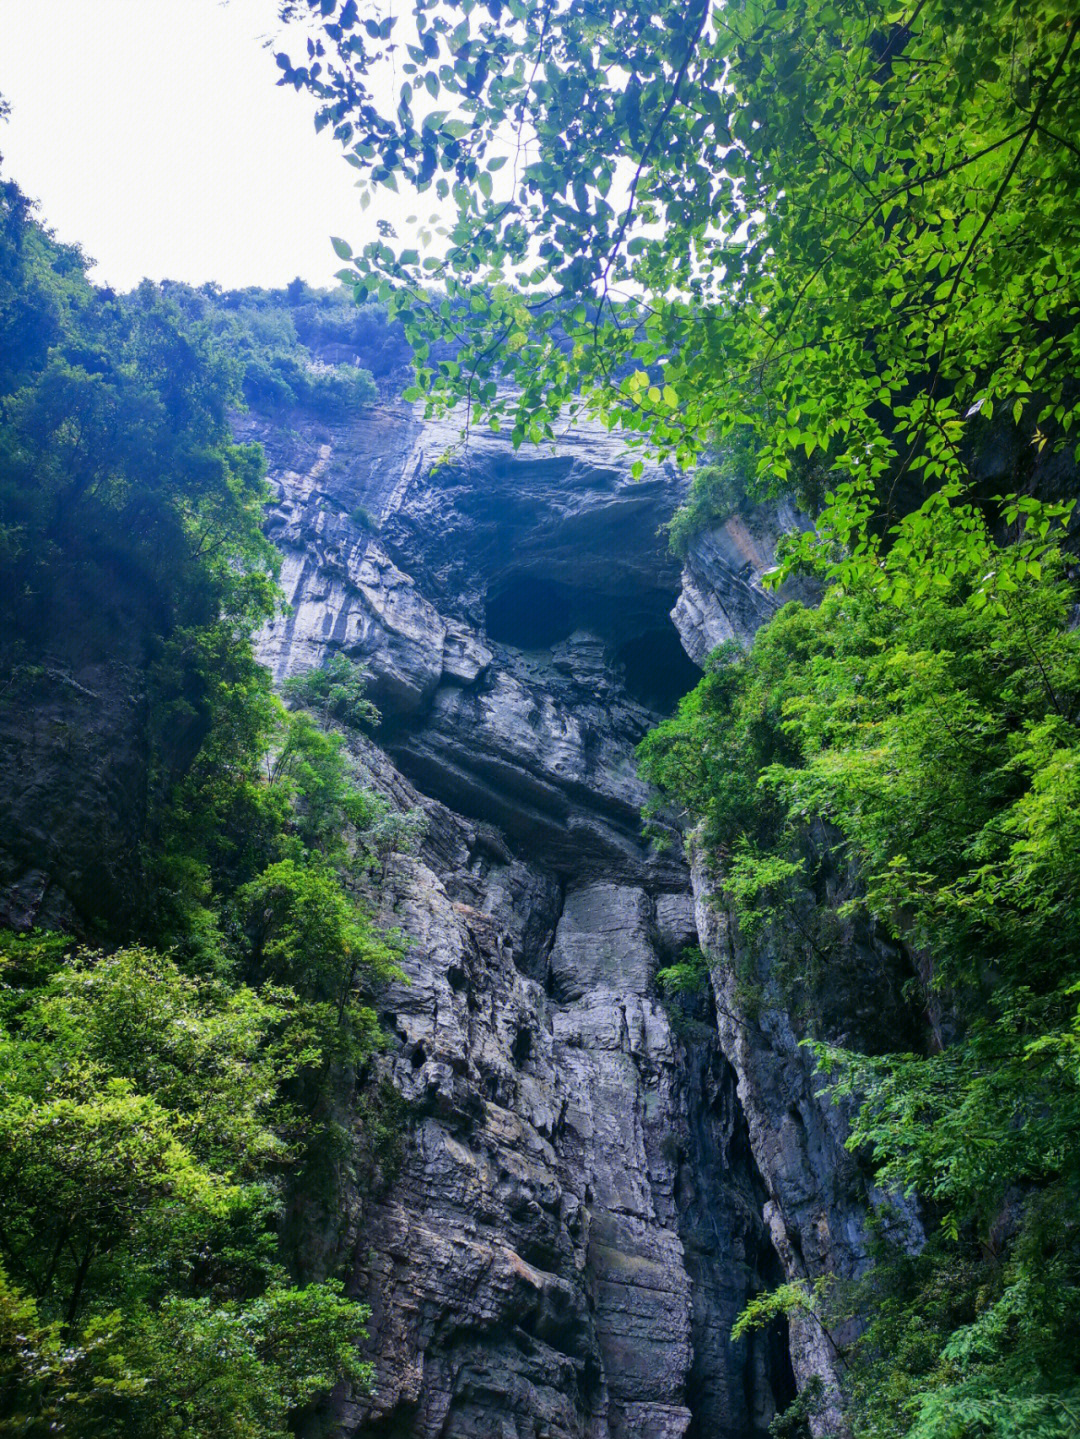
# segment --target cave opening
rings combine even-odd
[[[625,688],[634,699],[655,712],[666,715],[672,712],[681,698],[696,686],[701,678],[701,672],[687,656],[673,626],[669,624],[664,627],[650,630],[628,641],[616,652],[615,661],[623,667]]]
[[[512,1046],[512,1057],[515,1067],[521,1068],[527,1063],[531,1056],[533,1039],[532,1031],[526,1026],[520,1026]]]
[[[577,628],[586,626],[593,617],[587,597],[568,586],[557,583],[542,576],[527,573],[517,575],[494,592],[489,598],[486,609],[486,628],[489,639],[526,651],[550,648],[566,638]]]
[[[667,715],[700,680],[700,672],[684,651],[668,615],[676,595],[656,587],[625,602],[603,593],[577,588],[535,573],[516,573],[491,592],[486,605],[486,633],[491,640],[525,651],[550,649],[580,629],[594,634],[610,643],[614,665],[622,669],[627,695],[654,712]]]

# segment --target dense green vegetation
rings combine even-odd
[[[0,1256],[0,1424],[6,1433],[245,1436],[285,1434],[288,1412],[347,1376],[362,1384],[368,1373],[355,1351],[365,1313],[332,1283],[295,1286],[278,1256],[273,1230],[280,1199],[277,1182],[303,1132],[302,1118],[283,1101],[283,1086],[315,1063],[317,1040],[296,1021],[294,993],[189,977],[172,959],[142,948],[66,956],[57,944],[24,937],[4,940],[4,1009],[0,1043]]]
[[[881,1189],[920,1197],[931,1240],[917,1257],[882,1242],[876,1270],[855,1292],[838,1285],[812,1295],[791,1286],[754,1311],[759,1319],[794,1303],[872,1316],[865,1335],[847,1356],[857,1434],[879,1435],[1072,1435],[1080,1412],[1080,1369],[1072,1319],[1080,1294],[1080,920],[1074,879],[1080,862],[1080,633],[1070,625],[1077,595],[1057,556],[1033,564],[1000,605],[972,605],[973,584],[948,574],[948,538],[939,532],[936,569],[903,607],[884,601],[873,583],[831,588],[816,611],[788,604],[746,654],[719,652],[702,684],[642,746],[644,772],[684,805],[743,931],[746,986],[756,983],[755,954],[771,956],[771,982],[755,1002],[787,1006],[815,1034],[815,995],[829,986],[830,937],[862,910],[911,954],[910,999],[927,1017],[923,1052],[867,1056],[816,1045],[838,1095],[855,1095],[859,1106],[849,1146],[870,1156]],[[825,870],[852,875],[851,897],[839,914],[805,903]]]
[[[279,56],[283,82],[311,89],[351,162],[376,189],[403,181],[450,206],[451,222],[419,233],[433,253],[398,246],[390,232],[364,246],[340,276],[362,297],[376,289],[417,347],[417,389],[434,409],[464,399],[479,413],[510,422],[515,443],[550,436],[558,412],[586,407],[656,449],[690,459],[734,434],[752,437],[753,475],[765,485],[785,482],[797,451],[836,466],[822,542],[861,534],[871,513],[890,518],[921,503],[924,483],[955,498],[964,488],[972,438],[995,411],[1008,413],[1021,445],[1058,444],[1076,420],[1079,201],[1074,181],[1080,81],[1069,6],[1062,0],[996,0],[973,11],[949,0],[862,4],[847,0],[679,5],[418,0],[401,16],[365,19],[351,0],[292,0],[286,11],[311,17],[307,57]],[[458,348],[446,359],[431,347],[450,336]]]
[[[291,1415],[345,1380],[363,1387],[370,1370],[356,1355],[366,1313],[332,1278],[341,1180],[362,1170],[371,1182],[392,1141],[393,1109],[364,1089],[365,1067],[382,1041],[370,999],[401,953],[401,938],[379,932],[362,897],[372,864],[415,839],[416,824],[387,833],[386,805],[355,782],[343,736],[326,732],[304,705],[349,726],[377,719],[352,672],[312,678],[285,709],[252,653],[252,631],[275,608],[274,553],[260,531],[265,490],[261,452],[232,442],[226,416],[243,380],[236,338],[148,284],[126,298],[90,286],[78,251],[55,244],[10,183],[0,190],[0,543],[5,578],[0,617],[5,706],[30,706],[50,677],[40,658],[56,627],[78,658],[105,661],[134,636],[146,657],[143,745],[148,768],[127,896],[99,895],[75,925],[83,939],[36,933],[0,936],[0,1427],[9,1433],[253,1439],[287,1434]]]
[[[163,288],[170,299],[190,319],[204,326],[219,349],[239,363],[241,392],[250,405],[274,412],[301,407],[325,419],[341,419],[357,413],[373,401],[377,393],[371,370],[354,362],[371,351],[374,361],[384,373],[395,355],[394,334],[387,332],[385,313],[374,306],[362,315],[346,292],[319,292],[296,280],[284,293],[256,288],[224,292],[211,285],[198,290],[172,282]],[[333,362],[322,357],[328,348],[333,352]]]
[[[883,1223],[873,1269],[856,1285],[788,1285],[752,1306],[746,1325],[792,1307],[867,1321],[843,1360],[855,1433],[913,1439],[1063,1438],[1080,1430],[1080,1362],[1071,1324],[1080,1294],[1080,911],[1080,643],[1073,572],[1062,552],[1080,353],[1080,52],[1067,0],[739,1],[734,6],[419,0],[400,17],[362,16],[354,0],[291,0],[313,29],[303,63],[280,56],[283,82],[313,90],[353,166],[376,187],[406,182],[453,209],[420,237],[440,254],[400,247],[388,225],[359,253],[335,241],[359,308],[291,286],[288,314],[265,293],[143,289],[123,299],[90,288],[78,254],[51,241],[9,185],[0,200],[0,625],[15,698],[28,683],[60,593],[95,594],[122,575],[140,595],[151,663],[148,788],[134,901],[87,917],[93,948],[46,936],[5,940],[0,1041],[0,1355],[6,1424],[24,1433],[270,1435],[341,1376],[364,1382],[352,1343],[364,1317],[323,1274],[303,1274],[297,1235],[386,1127],[357,1138],[341,1120],[379,1038],[370,999],[397,952],[357,898],[373,869],[416,831],[351,781],[346,747],[324,727],[370,722],[361,677],[339,666],[296,687],[286,711],[251,656],[250,632],[273,608],[273,555],[260,534],[261,458],[228,438],[229,399],[342,416],[364,405],[399,358],[398,321],[417,357],[417,397],[436,413],[462,400],[519,443],[551,437],[558,414],[588,410],[655,452],[709,460],[671,534],[677,548],[748,498],[794,492],[818,521],[784,556],[826,583],[821,608],[785,607],[748,653],[721,652],[699,687],[642,748],[644,772],[684,808],[742,933],[744,1007],[785,1004],[855,1116],[851,1138],[883,1192],[917,1197],[929,1238],[909,1253]],[[826,1044],[815,1012],[838,934],[867,916],[911,958],[910,1001],[923,1018],[924,1044],[911,1053],[860,1054]],[[691,953],[663,974],[670,994],[702,983],[702,958]],[[824,865],[846,879],[843,908],[824,903]]]
[[[197,288],[170,281],[162,285],[163,293],[189,321],[201,326],[212,336],[217,349],[238,363],[242,398],[253,407],[276,413],[300,407],[326,420],[340,420],[359,415],[377,396],[377,381],[398,381],[407,371],[413,357],[401,325],[392,321],[384,305],[376,301],[357,305],[351,287],[317,291],[297,278],[282,291],[253,287],[227,291],[211,284]]]

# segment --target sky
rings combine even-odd
[[[0,94],[11,104],[11,119],[0,127],[1,172],[40,204],[39,216],[63,242],[78,243],[96,264],[90,274],[96,282],[127,290],[145,276],[201,284],[282,286],[297,275],[316,285],[328,285],[342,264],[332,253],[330,235],[342,236],[356,249],[373,236],[373,212],[361,213],[353,172],[329,132],[314,134],[312,98],[275,84],[279,72],[266,42],[277,30],[273,0],[0,0]]]

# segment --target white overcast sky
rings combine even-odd
[[[312,100],[275,84],[279,71],[264,41],[275,33],[275,0],[30,0],[0,0],[0,92],[11,105],[11,119],[0,127],[3,173],[40,203],[40,216],[64,242],[78,242],[94,262],[93,279],[126,290],[145,276],[235,287],[246,285],[282,286],[297,274],[314,284],[328,285],[341,264],[332,253],[329,236],[341,235],[355,247],[373,236],[372,210],[362,214],[352,171],[329,133],[314,135]]]

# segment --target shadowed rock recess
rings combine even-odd
[[[379,1373],[373,1398],[340,1401],[342,1433],[407,1439],[731,1439],[760,1434],[795,1391],[786,1330],[731,1343],[731,1323],[751,1294],[806,1266],[797,1227],[813,1231],[817,1261],[828,1263],[836,1128],[817,1121],[796,1141],[778,1140],[769,1116],[817,1104],[802,1062],[761,1034],[766,1055],[710,1011],[676,1029],[656,993],[655,971],[698,940],[694,889],[678,843],[659,855],[643,843],[633,746],[698,678],[697,662],[726,637],[746,640],[777,604],[759,585],[778,531],[799,521],[774,509],[732,522],[696,544],[681,575],[658,530],[684,494],[685,478],[656,468],[634,483],[617,442],[600,430],[577,429],[550,454],[479,436],[462,455],[453,426],[422,425],[404,408],[381,407],[350,426],[283,431],[250,414],[239,428],[265,445],[277,498],[269,528],[284,557],[282,579],[290,611],[262,636],[262,655],[279,681],[317,665],[337,650],[368,665],[383,718],[374,746],[358,735],[350,744],[373,784],[400,807],[423,807],[431,823],[421,852],[391,860],[382,893],[386,919],[412,936],[402,983],[384,995],[385,1019],[397,1040],[385,1070],[409,1105],[400,1170],[388,1189],[364,1205],[351,1288],[373,1305],[370,1348]],[[738,1095],[746,1075],[782,1089],[784,1066],[797,1070],[797,1095]],[[698,917],[716,923],[698,888]],[[787,1194],[799,1201],[785,1228]]]

